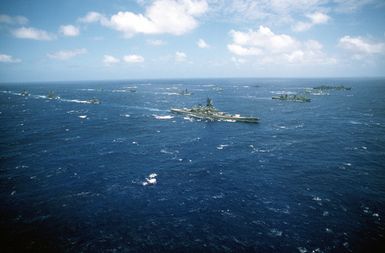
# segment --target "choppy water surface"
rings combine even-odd
[[[18,250],[89,252],[253,252],[371,252],[384,250],[385,220],[385,79],[205,79],[199,80],[167,80],[25,84],[0,84],[0,206],[1,246],[5,251]],[[226,112],[262,118],[260,124],[198,121],[169,113],[170,107],[188,107],[204,102],[210,96],[218,109]],[[272,100],[273,94],[293,93],[322,84],[350,86],[352,90],[310,95],[311,103],[300,103]],[[46,96],[51,89],[61,97],[50,101]],[[98,106],[86,102],[94,96],[103,102]],[[185,87],[194,94],[188,96],[177,95]],[[156,173],[156,184],[147,183],[152,173]],[[32,95],[25,97],[19,94],[25,89]]]

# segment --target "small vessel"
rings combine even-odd
[[[188,95],[192,95],[192,92],[188,91],[187,87],[186,89],[183,90],[179,92],[179,95],[183,95],[187,96]]]
[[[87,101],[89,102],[87,103],[92,104],[101,104],[101,101],[100,100],[96,98],[93,98]]]
[[[23,90],[20,94],[23,96],[28,96],[31,94],[25,90]]]
[[[282,94],[278,96],[273,96],[272,99],[283,100],[287,101],[302,102],[310,102],[311,100],[311,99],[306,97],[306,96],[294,94]]]
[[[133,93],[137,91],[137,86],[126,86],[122,88],[125,90],[127,91],[125,92],[132,92]]]
[[[49,91],[47,95],[47,98],[52,100],[55,99],[59,99],[60,97],[56,95],[53,91]]]
[[[330,93],[326,90],[321,90],[310,88],[306,88],[304,91],[304,92],[306,95],[310,95],[321,96],[330,95]]]
[[[220,92],[224,90],[223,88],[219,87],[215,86],[217,87],[213,87],[212,90],[215,91]]]
[[[207,102],[206,106],[199,105],[191,108],[180,108],[182,109],[175,108],[171,108],[171,112],[176,113],[184,114],[192,118],[203,119],[213,121],[218,121],[239,122],[252,123],[256,123],[260,120],[256,117],[247,117],[241,116],[237,114],[234,115],[218,111],[213,105],[211,98],[207,98]]]
[[[323,85],[315,87],[312,89],[317,90],[325,91],[328,90],[335,90],[339,91],[344,90],[351,90],[351,87],[346,87],[342,85],[336,86]]]

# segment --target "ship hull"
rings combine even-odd
[[[195,112],[188,109],[181,109],[173,108],[172,107],[171,112],[175,113],[184,114],[190,117],[199,119],[203,119],[213,121],[222,121],[235,122],[254,123],[258,123],[259,119],[255,117],[248,117],[234,116],[223,114],[225,115],[221,115],[206,113]]]

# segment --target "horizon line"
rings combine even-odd
[[[68,80],[44,80],[22,81],[0,81],[0,85],[5,84],[20,84],[25,83],[23,84],[46,83],[62,83],[85,82],[109,82],[130,81],[137,81],[160,80],[190,80],[197,79],[195,80],[204,79],[262,79],[385,79],[385,76],[346,76],[332,77],[334,76],[326,77],[327,76],[319,77],[273,77],[268,77],[171,77],[149,78],[115,79],[90,79]]]

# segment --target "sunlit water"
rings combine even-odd
[[[88,252],[301,252],[371,252],[384,250],[385,220],[385,79],[196,79],[192,80],[167,80],[16,84],[0,84],[0,205],[1,247],[7,251],[18,250]],[[258,116],[261,120],[259,124],[199,121],[170,113],[170,107],[189,107],[204,102],[210,96],[219,110],[249,116]],[[330,91],[328,95],[310,94],[311,103],[301,103],[273,100],[272,96],[283,92],[294,93],[322,84],[351,86],[351,91]],[[48,100],[46,94],[52,90],[61,97],[56,100]],[[89,104],[87,99],[100,98],[101,105]],[[183,97],[178,93],[186,88],[194,94]],[[151,173],[156,173],[156,184],[148,182]],[[19,94],[25,89],[32,95],[25,97]]]

